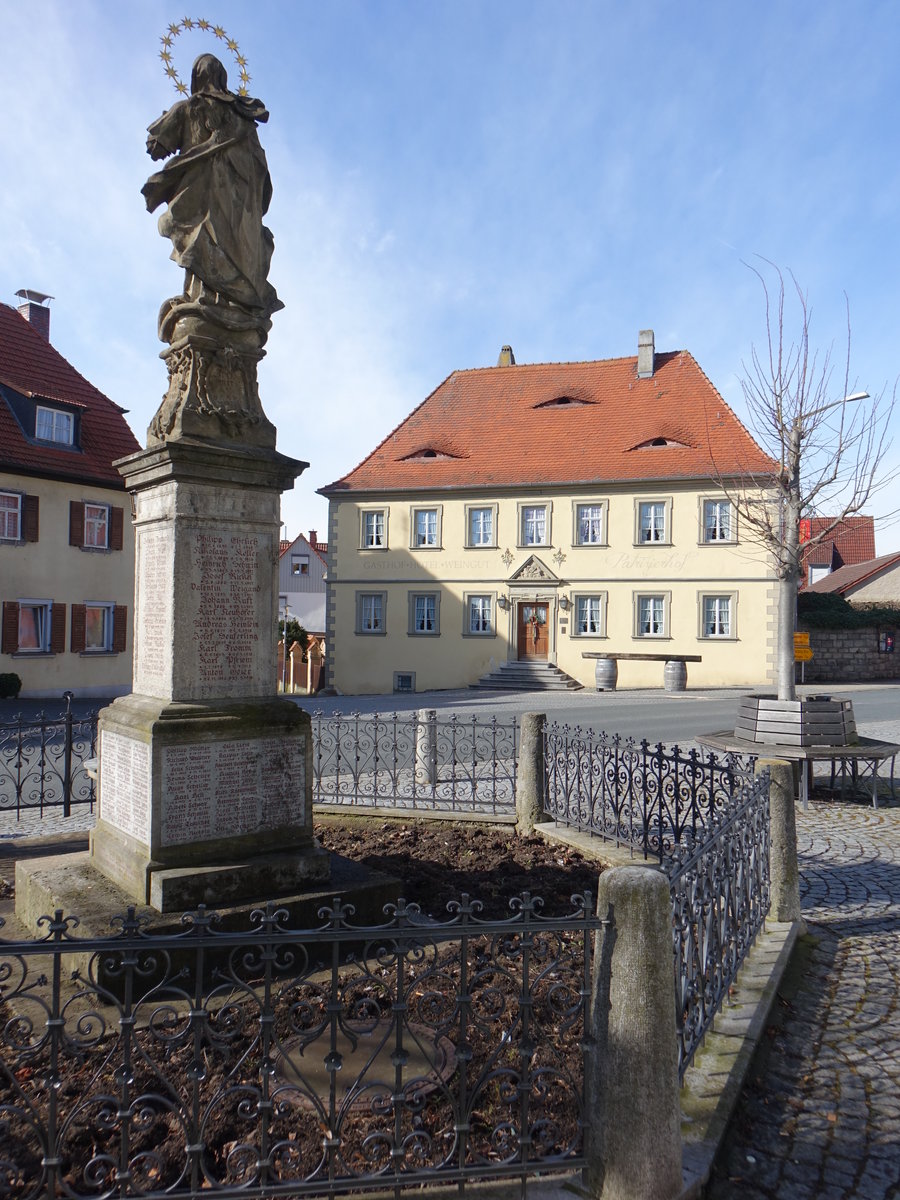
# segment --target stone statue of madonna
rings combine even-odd
[[[148,127],[147,151],[153,159],[169,159],[142,188],[149,212],[166,203],[157,227],[173,243],[172,259],[185,269],[184,292],[164,302],[159,315],[159,336],[170,347],[162,354],[169,368],[169,389],[148,431],[149,446],[186,435],[274,448],[276,432],[261,410],[255,374],[271,324],[271,315],[283,306],[267,279],[275,240],[263,220],[271,199],[272,187],[265,156],[257,135],[257,124],[269,118],[262,102],[229,92],[225,67],[214,55],[204,53],[193,65],[190,97],[179,101]]]

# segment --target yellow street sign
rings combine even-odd
[[[809,648],[810,642],[810,634],[807,632],[795,632],[793,636],[795,650],[799,648]]]
[[[813,659],[814,655],[812,649],[808,646],[795,646],[794,653],[794,658],[795,662],[807,662]]]

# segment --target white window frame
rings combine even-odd
[[[440,593],[432,591],[408,592],[409,623],[408,628],[408,636],[423,637],[436,637],[440,635]],[[429,609],[432,628],[427,627],[429,619]]]
[[[360,549],[382,551],[387,550],[389,544],[388,537],[389,508],[383,506],[360,509]],[[381,540],[377,541],[377,520],[380,515],[381,521]],[[371,521],[375,527],[370,530],[369,525]]]
[[[648,640],[665,640],[671,638],[670,629],[671,592],[642,591],[633,593],[634,630],[633,635],[636,639]],[[660,614],[660,622],[661,626],[659,630],[647,632],[644,628],[644,615],[647,602],[652,602]]]
[[[552,543],[551,527],[552,519],[552,505],[548,502],[518,502],[518,526],[519,548],[550,547]],[[544,538],[540,541],[526,541],[526,522],[530,513],[534,513],[543,509],[544,517]]]
[[[464,593],[464,619],[463,636],[477,638],[496,637],[496,592]],[[487,610],[487,628],[473,628],[474,607],[476,604],[482,615],[478,623],[482,621],[485,605]]]
[[[51,644],[52,612],[53,605],[51,600],[25,598],[19,600],[17,642],[17,653],[28,654],[50,654]],[[37,632],[39,645],[35,646],[22,646],[22,623],[24,611],[31,609],[40,613]]]
[[[671,545],[672,541],[672,497],[644,497],[635,500],[635,521],[634,544],[641,547]],[[661,507],[663,525],[660,537],[644,538],[645,524],[652,530],[653,525],[645,521],[645,513],[651,508]]]
[[[465,506],[465,515],[466,547],[479,549],[494,548],[498,546],[498,535],[497,530],[498,504],[473,504]],[[489,540],[476,541],[473,537],[473,517],[475,513],[490,513],[491,533]]]
[[[0,502],[8,500],[14,501],[14,505],[0,504],[0,541],[18,542],[22,540],[22,519],[23,513],[22,494],[3,490],[0,493]],[[15,533],[9,532],[11,525],[10,518],[14,513]]]
[[[66,411],[36,404],[35,421],[35,436],[36,440],[55,443],[63,445],[72,445],[74,440],[74,415]],[[41,432],[42,417],[45,425],[49,423],[49,432]]]
[[[736,513],[733,505],[727,498],[719,497],[702,497],[700,501],[700,543],[706,545],[730,545],[736,543]],[[728,536],[719,536],[715,531],[712,537],[708,535],[711,527],[716,531],[720,530],[720,511],[724,508],[727,513],[728,529]],[[711,526],[707,516],[708,509],[715,505],[716,513]]]
[[[604,592],[573,593],[571,602],[570,625],[570,636],[577,639],[596,638],[605,638],[607,634],[607,615],[608,593]],[[596,602],[597,616],[597,630],[581,630],[581,615],[586,604],[592,605]]]
[[[114,616],[115,604],[111,602],[86,601],[84,607],[85,611],[84,626],[85,634],[84,653],[90,654],[111,653],[113,648],[114,626]],[[103,633],[103,644],[92,646],[88,644],[88,628],[89,624],[88,615],[89,610],[95,610],[104,612]]]
[[[383,591],[357,591],[356,596],[356,622],[355,631],[357,635],[374,637],[386,635],[386,625],[387,593]],[[380,624],[374,620],[377,614]]]
[[[703,592],[698,594],[698,636],[701,640],[718,641],[734,641],[737,637],[737,592]],[[728,632],[709,632],[707,618],[707,601],[727,602],[728,624]]]
[[[573,535],[572,542],[573,546],[584,546],[595,547],[608,545],[608,500],[589,499],[573,501]],[[600,537],[596,540],[583,540],[582,535],[582,521],[581,514],[583,509],[600,509]]]
[[[441,548],[442,538],[442,505],[417,505],[410,508],[410,550],[433,550]],[[420,518],[425,518],[426,526],[422,534],[423,538],[431,540],[419,540],[420,534]],[[429,517],[433,518],[433,532],[427,528],[427,521]]]
[[[89,549],[109,549],[110,533],[110,506],[88,501],[83,503],[84,518],[82,547]]]

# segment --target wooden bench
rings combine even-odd
[[[598,691],[615,690],[617,685],[618,671],[617,663],[622,660],[641,661],[660,661],[665,663],[663,681],[666,692],[676,692],[685,690],[687,682],[687,662],[702,662],[702,655],[688,655],[641,653],[612,653],[583,651],[582,658],[596,660],[595,669],[595,686]]]

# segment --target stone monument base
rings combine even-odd
[[[279,698],[175,703],[136,694],[120,698],[99,714],[100,797],[99,818],[90,839],[91,866],[121,888],[130,902],[178,914],[202,904],[212,908],[279,898],[329,878],[330,856],[319,847],[312,834],[310,717],[291,702]]]
[[[30,936],[47,937],[47,927],[40,920],[61,910],[65,916],[78,916],[78,925],[70,930],[74,942],[71,954],[65,955],[65,970],[78,969],[87,979],[93,970],[101,986],[117,994],[122,981],[113,960],[96,959],[88,950],[79,952],[76,940],[116,936],[122,928],[114,922],[132,906],[148,935],[185,934],[181,911],[165,914],[145,905],[134,905],[134,898],[96,869],[88,853],[78,852],[16,862],[15,914]],[[324,925],[319,910],[330,906],[336,897],[353,906],[352,924],[376,925],[384,922],[384,905],[396,904],[402,889],[399,879],[335,854],[327,854],[329,882],[312,884],[302,893],[271,898],[288,914],[281,924],[288,930],[316,929]],[[251,914],[263,904],[216,905],[213,929],[225,932],[247,931],[249,945],[256,935]],[[183,963],[177,962],[177,947],[170,946],[160,959],[171,973],[183,964],[189,971],[194,960],[188,948]],[[218,958],[210,951],[207,967],[214,967]],[[145,982],[148,991],[159,979],[149,976]]]

